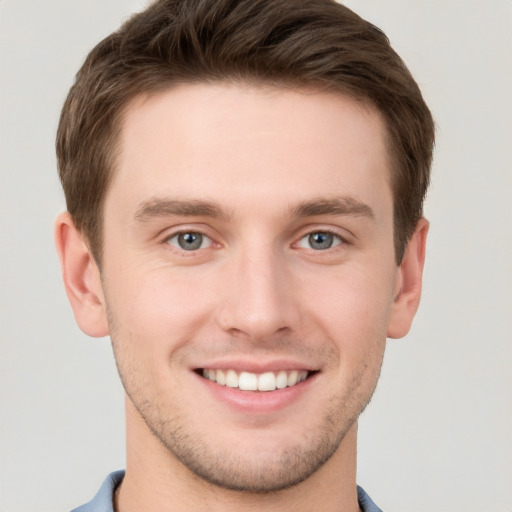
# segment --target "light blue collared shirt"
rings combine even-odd
[[[115,490],[122,480],[125,473],[123,469],[110,474],[103,483],[98,492],[90,502],[75,509],[71,512],[114,512],[113,503],[113,498]],[[371,499],[362,488],[358,486],[357,490],[359,505],[363,512],[383,512]]]

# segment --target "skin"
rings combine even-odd
[[[393,202],[389,182],[390,168],[382,120],[375,110],[341,94],[219,83],[180,86],[166,92],[134,100],[127,111],[121,135],[117,172],[106,198],[104,214],[104,248],[101,275],[81,235],[66,212],[57,219],[56,236],[67,291],[79,326],[91,336],[111,335],[118,369],[126,391],[127,437],[127,472],[116,501],[117,510],[261,510],[295,510],[358,511],[355,484],[357,418],[371,397],[378,379],[387,337],[405,336],[418,306],[428,223],[422,219],[409,243],[401,266],[395,264],[393,241]],[[280,368],[310,370],[310,377],[294,389],[291,399],[281,392],[230,391],[201,377],[196,370],[203,368],[232,368],[257,372]],[[179,247],[186,232],[202,237],[202,243],[192,251]],[[328,247],[318,246],[310,234],[328,241]]]

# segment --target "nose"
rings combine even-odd
[[[237,337],[243,337],[249,340],[258,341],[270,340],[273,336],[288,334],[297,328],[300,317],[298,305],[296,301],[295,286],[292,272],[283,255],[275,254],[270,247],[266,250],[252,251],[241,251],[237,257],[227,265],[228,269],[225,277],[222,303],[219,309],[219,321],[222,329]]]

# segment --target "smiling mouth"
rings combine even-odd
[[[266,372],[260,374],[242,371],[238,372],[232,369],[223,370],[219,369],[205,369],[207,368],[196,371],[205,378],[217,384],[246,391],[274,391],[277,389],[282,389],[299,384],[315,373],[307,370],[299,370],[271,372]]]

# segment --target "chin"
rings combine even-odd
[[[282,431],[282,435],[273,436],[268,432],[251,439],[251,433],[235,441],[235,436],[228,435],[223,439],[208,439],[208,434],[192,436],[184,435],[181,428],[173,428],[168,423],[166,430],[152,429],[153,433],[166,448],[171,457],[203,481],[216,487],[232,491],[259,494],[275,493],[297,485],[306,480],[315,473],[338,451],[342,442],[355,420],[345,421],[340,427],[339,418],[328,417],[321,425],[310,426],[309,431],[303,432],[292,440],[290,434]]]

